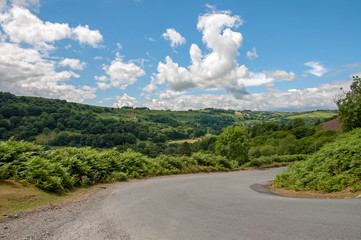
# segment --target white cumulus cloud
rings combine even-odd
[[[145,71],[143,69],[132,62],[124,62],[122,58],[118,54],[114,61],[112,61],[110,65],[103,65],[103,69],[108,76],[97,76],[94,78],[98,81],[97,83],[98,87],[104,90],[111,87],[115,87],[124,90],[128,85],[132,85],[136,82],[138,78],[145,75]]]
[[[67,66],[74,70],[83,70],[86,65],[86,63],[84,62],[82,62],[78,59],[74,59],[67,58],[63,59],[63,60],[59,62],[59,65],[63,67],[67,67]]]
[[[56,41],[68,38],[72,38],[83,44],[89,44],[95,47],[102,41],[102,36],[98,30],[90,30],[88,26],[77,26],[76,28],[72,28],[66,23],[58,23],[44,22],[41,20],[27,9],[15,5],[10,9],[0,14],[0,24],[4,32],[13,43],[24,43],[32,45],[38,49],[47,50],[51,50],[55,48],[53,44]]]
[[[112,105],[115,108],[120,108],[126,106],[139,107],[143,107],[143,104],[138,101],[137,100],[136,98],[132,97],[131,97],[125,93],[124,92],[123,96],[117,96],[117,102]]]
[[[40,1],[38,0],[0,0],[0,11],[1,11],[6,8],[11,6],[12,5],[21,6],[21,7],[33,9],[34,11],[38,11],[40,6]]]
[[[281,70],[275,70],[277,71],[270,72],[266,72],[266,76],[271,78],[281,80],[288,81],[292,81],[299,80],[293,72],[288,72]]]
[[[102,36],[98,30],[90,30],[88,25],[84,26],[83,26],[80,25],[73,29],[72,28],[73,37],[81,43],[84,44],[88,44],[94,47],[97,47],[99,43],[103,41],[103,40]]]
[[[320,62],[314,61],[310,61],[303,64],[308,67],[313,68],[304,72],[311,74],[312,74],[318,77],[320,77],[324,75],[328,70],[322,65],[321,66]]]
[[[184,37],[174,29],[172,28],[168,28],[165,33],[162,34],[162,37],[165,39],[170,41],[171,48],[172,47],[174,47],[185,44],[186,41]]]
[[[246,87],[251,86],[259,86],[269,84],[277,80],[288,81],[293,81],[298,79],[293,72],[287,72],[282,70],[278,70],[271,72],[252,72],[244,65],[239,64],[237,60],[239,53],[239,49],[242,45],[243,37],[241,33],[234,30],[243,24],[243,20],[238,16],[233,14],[229,11],[217,11],[214,6],[207,5],[210,11],[198,17],[197,29],[202,33],[202,41],[206,48],[205,52],[196,44],[191,44],[189,51],[191,65],[187,66],[181,66],[168,55],[164,61],[158,63],[157,72],[149,85],[142,90],[152,93],[157,89],[157,85],[167,84],[171,90],[182,92],[192,89],[212,90],[217,89],[222,89],[239,99],[248,94]],[[248,51],[247,57],[253,59],[258,57],[255,46],[252,51]]]
[[[149,101],[144,103],[139,101],[135,98],[129,98],[129,96],[118,97],[117,102],[112,105],[115,107],[127,106],[142,107],[147,107],[151,109],[163,109],[180,110],[214,108],[240,110],[279,111],[304,111],[318,109],[336,109],[334,98],[342,94],[341,88],[346,89],[351,83],[351,81],[336,81],[329,83],[320,85],[312,88],[296,89],[291,89],[286,91],[282,91],[270,88],[266,93],[254,93],[245,95],[240,99],[228,94],[217,94],[189,95],[184,94],[178,95],[174,92],[170,91],[164,91],[162,97],[158,99],[149,99]]]
[[[244,65],[239,66],[236,59],[238,55],[238,49],[241,45],[243,40],[242,34],[231,30],[232,28],[236,28],[243,23],[239,16],[232,16],[230,12],[226,11],[218,12],[214,11],[200,16],[198,20],[197,28],[202,34],[202,38],[203,42],[210,51],[208,54],[204,54],[197,44],[192,44],[189,51],[191,61],[191,65],[187,67],[181,67],[168,56],[165,58],[165,63],[159,62],[157,70],[157,84],[167,83],[174,91],[183,91],[191,88],[210,89],[225,89],[235,95],[240,96],[245,93],[245,84],[241,80],[249,77],[248,69]]]
[[[251,60],[255,59],[259,57],[256,51],[256,48],[254,47],[253,46],[252,51],[247,51],[246,57],[250,59]]]
[[[84,99],[90,99],[95,98],[95,89],[85,86],[78,88],[70,84],[66,84],[65,82],[72,78],[77,78],[80,76],[71,71],[66,71],[56,72],[56,62],[43,58],[41,53],[34,49],[25,49],[13,43],[0,42],[0,89],[20,95],[40,96],[44,97],[64,99],[76,102],[83,102]]]

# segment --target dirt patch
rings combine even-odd
[[[330,130],[341,131],[341,127],[340,122],[338,118],[331,120],[326,122],[322,124],[322,130]]]
[[[249,116],[250,116],[248,113],[236,112],[235,111],[235,115]]]
[[[44,192],[29,184],[27,185],[23,185],[16,181],[7,180],[0,183],[0,223],[8,218],[13,218],[14,216],[23,214],[31,212],[41,211],[48,208],[52,209],[55,206],[62,206],[65,204],[82,200],[87,198],[100,189],[104,189],[111,184],[101,184],[93,186],[86,188],[78,188],[73,191],[65,193],[60,195],[51,193]]]
[[[182,140],[172,141],[168,143],[171,144],[181,144],[185,142],[190,143],[194,143],[198,141],[204,139],[202,138],[197,138],[195,139],[190,139]]]
[[[361,191],[353,192],[349,191],[352,189],[347,189],[341,192],[327,193],[320,191],[299,191],[291,190],[283,188],[275,188],[271,186],[271,184],[267,186],[271,192],[278,195],[290,197],[312,198],[325,198],[323,199],[336,198],[338,199],[343,198],[360,198],[361,200]]]

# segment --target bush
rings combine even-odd
[[[246,163],[249,159],[248,153],[250,146],[250,137],[246,129],[238,126],[232,127],[234,126],[230,126],[225,128],[221,134],[217,138],[216,143],[215,150],[217,154],[225,157],[230,160],[237,160],[240,165]]]
[[[130,178],[139,178],[153,176],[206,171],[223,170],[227,170],[236,167],[238,162],[229,160],[224,157],[201,153],[194,154],[190,157],[185,156],[179,157],[168,156],[162,155],[154,159],[133,151],[120,152],[115,149],[100,150],[87,147],[80,148],[68,147],[47,150],[31,143],[10,140],[6,142],[0,142],[0,180],[11,179],[30,182],[39,188],[47,191],[59,193],[77,186],[85,186],[102,182],[124,181]]]
[[[241,166],[246,167],[258,167],[262,166],[271,165],[275,163],[287,163],[292,162],[301,161],[306,159],[307,155],[301,154],[297,154],[299,155],[279,155],[267,156],[263,156],[259,158],[254,159],[247,163]]]
[[[361,129],[356,129],[346,134],[340,135],[335,142],[325,144],[318,152],[308,157],[306,161],[296,163],[277,176],[273,183],[275,187],[285,188],[299,190],[312,190],[328,192],[340,191],[350,187],[355,191],[361,189],[361,140]]]

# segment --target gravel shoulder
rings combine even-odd
[[[15,217],[9,218],[0,224],[0,239],[22,239],[26,240],[39,239],[129,239],[123,232],[119,231],[115,233],[112,225],[101,219],[97,213],[97,203],[109,195],[116,186],[123,183],[119,183],[117,184],[109,185],[106,187],[101,187],[94,191],[92,195],[86,197],[85,199],[69,203],[58,205],[54,205],[33,211],[34,212],[21,212],[15,215]],[[69,229],[65,232],[60,232],[59,229]],[[113,236],[107,236],[107,233],[113,233]]]

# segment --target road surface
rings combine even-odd
[[[160,240],[164,239],[171,240],[186,239],[199,240],[222,239],[327,239],[361,239],[361,199],[314,199],[285,197],[258,192],[260,184],[265,184],[276,176],[282,169],[274,169],[221,173],[203,174],[163,177],[117,184],[99,192],[89,199],[80,203],[72,204],[59,208],[35,213],[5,222],[0,225],[1,236],[6,239],[131,239],[138,240],[153,239]]]

